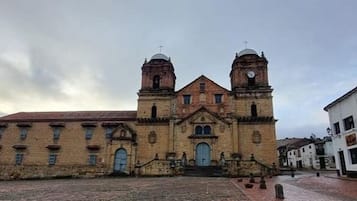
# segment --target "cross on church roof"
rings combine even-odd
[[[245,47],[246,50],[247,48],[248,41],[244,41]]]

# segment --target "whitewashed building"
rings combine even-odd
[[[330,127],[326,130],[331,134],[334,149],[334,153],[336,160],[336,167],[339,171],[340,174],[345,175],[349,177],[357,177],[357,139],[356,141],[357,130],[355,126],[355,122],[357,121],[357,87],[354,88],[339,98],[327,105],[323,110],[328,111]]]
[[[287,153],[289,166],[295,168],[318,169],[335,169],[335,162],[332,150],[332,145],[330,139],[326,137],[322,139],[316,138],[318,139],[303,139],[290,145],[290,149]]]

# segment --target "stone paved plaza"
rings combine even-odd
[[[191,201],[208,200],[212,201],[225,200],[237,200],[248,201],[247,197],[233,184],[230,179],[224,178],[207,178],[185,177],[161,177],[159,178],[109,178],[87,179],[50,180],[32,181],[7,181],[0,182],[0,200],[91,200],[121,200],[125,201],[134,200],[150,201],[163,200],[175,200],[180,201],[184,200]]]
[[[278,201],[275,197],[274,185],[278,183],[282,184],[284,188],[285,201],[357,201],[357,180],[353,179],[348,180],[344,179],[338,179],[334,174],[328,173],[322,173],[319,178],[312,172],[297,175],[293,178],[289,175],[270,178],[266,178],[267,190],[259,189],[259,178],[257,178],[253,188],[249,189],[244,188],[244,184],[248,182],[249,178],[243,178],[243,182],[238,182],[238,178],[219,178],[197,177],[173,177],[139,178],[107,178],[85,179],[68,179],[46,180],[24,181],[0,181],[0,200],[109,200],[119,200],[127,201],[131,200],[148,201],[166,200],[189,201],[262,201]]]

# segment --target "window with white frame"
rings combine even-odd
[[[353,164],[357,164],[357,148],[353,148],[355,149],[351,149],[349,150],[351,158],[351,163]]]
[[[346,131],[351,129],[355,127],[354,125],[353,116],[350,116],[348,117],[343,120],[344,122],[344,127]]]
[[[335,134],[339,134],[340,132],[340,127],[339,122],[337,122],[333,124],[334,128]]]

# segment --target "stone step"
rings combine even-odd
[[[184,169],[184,176],[189,176],[214,177],[222,177],[223,175],[223,169],[219,166],[186,166]]]

